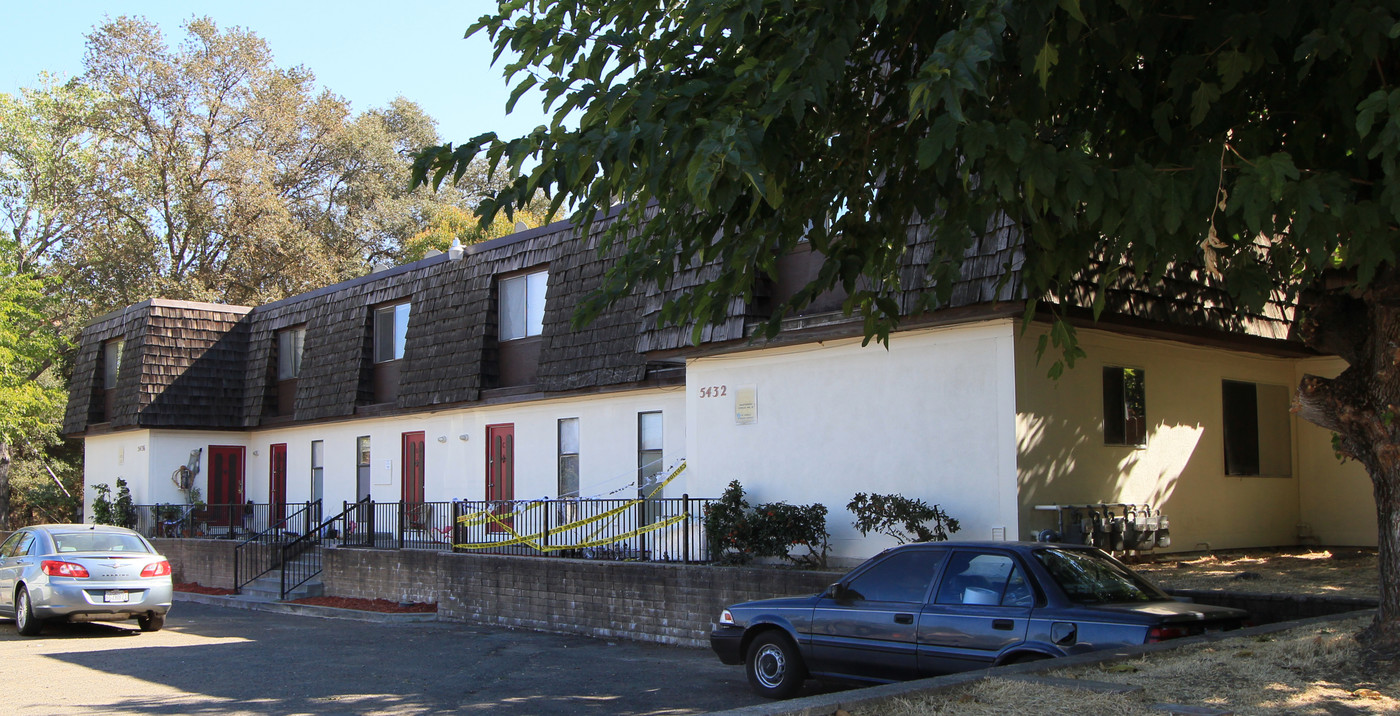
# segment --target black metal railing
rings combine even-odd
[[[307,503],[271,504],[248,503],[195,505],[161,504],[135,506],[136,524],[131,527],[148,537],[180,537],[237,539],[251,536],[290,522],[292,514]],[[300,529],[305,529],[308,525],[301,525]]]
[[[344,510],[339,514],[319,523],[304,534],[280,547],[279,561],[282,567],[279,599],[285,600],[291,592],[320,574],[323,568],[323,563],[320,547],[325,541],[337,538],[344,533],[347,513],[368,502],[368,497],[358,503],[347,504]]]
[[[281,546],[307,534],[320,523],[322,503],[318,500],[300,505],[279,505],[280,510],[269,510],[268,514],[275,517],[268,528],[250,535],[236,546],[234,552],[234,588],[237,592],[254,580],[285,564]]]
[[[575,499],[488,501],[346,503],[342,522],[338,527],[342,545],[386,549],[434,549],[508,554],[647,561],[709,562],[710,556],[703,529],[704,508],[715,499],[682,497],[658,499]]]

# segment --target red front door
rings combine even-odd
[[[424,501],[425,492],[424,431],[402,433],[402,498],[405,503],[420,503]]]
[[[490,501],[508,502],[514,500],[513,424],[500,424],[486,426],[487,444],[486,469],[486,498]],[[508,514],[511,510],[510,504],[503,504],[496,508],[497,514]],[[499,523],[491,522],[490,531],[498,532],[504,529]]]
[[[244,468],[245,448],[240,446],[209,446],[209,469],[207,503],[211,506],[210,525],[228,526],[230,517],[229,505],[243,505],[244,496]],[[240,508],[234,517],[236,519],[243,513]]]
[[[270,485],[269,500],[272,517],[274,524],[285,519],[286,515],[287,451],[287,444],[275,444],[270,446]]]

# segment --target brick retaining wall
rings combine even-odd
[[[172,578],[175,583],[198,582],[201,586],[233,589],[234,565],[234,550],[239,542],[232,540],[151,538],[151,542],[156,549],[169,560],[172,566]]]
[[[733,567],[521,557],[405,549],[400,551],[347,548],[325,549],[322,578],[326,595],[437,603],[439,619],[690,646],[706,646],[716,616],[724,606],[746,600],[820,592],[841,573],[754,567]],[[1232,593],[1209,590],[1175,590],[1171,593],[1200,602],[1248,609],[1260,624],[1376,607],[1376,599]],[[232,588],[234,541],[198,539],[153,539],[155,546],[172,561],[175,582],[197,582],[205,586]]]
[[[327,595],[437,602],[439,619],[471,622],[689,646],[708,646],[708,635],[721,609],[732,603],[780,595],[806,594],[820,591],[837,578],[839,573],[780,569],[518,557],[409,550],[395,552],[358,549],[327,549],[323,577]]]

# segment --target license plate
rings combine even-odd
[[[107,590],[104,594],[103,599],[105,603],[125,603],[129,602],[129,592],[125,590]]]

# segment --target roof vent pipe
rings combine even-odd
[[[447,252],[450,260],[454,261],[460,259],[464,253],[464,248],[458,239],[454,238],[454,239]]]

